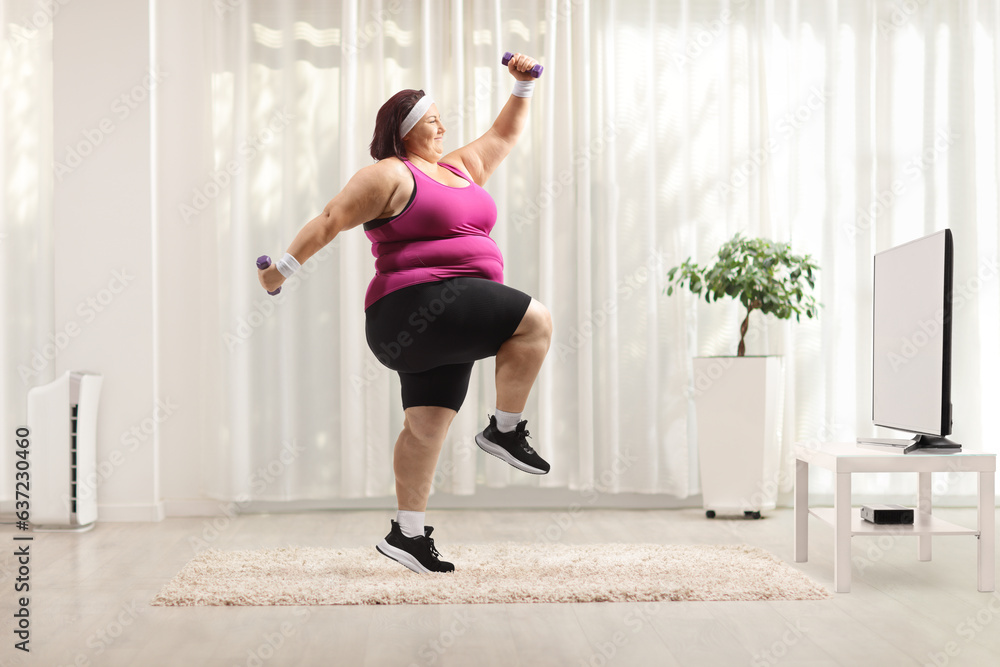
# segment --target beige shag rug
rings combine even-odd
[[[823,599],[832,595],[800,572],[762,549],[745,545],[595,544],[591,545],[491,543],[448,546],[442,558],[455,564],[456,572],[445,574],[417,574],[370,548],[342,549],[297,547],[228,552],[211,549],[200,554],[155,596],[152,606],[224,606],[421,604],[655,601],[731,601]]]

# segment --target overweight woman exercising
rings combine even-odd
[[[402,90],[379,109],[370,153],[378,162],[358,171],[321,214],[301,228],[282,259],[258,272],[261,285],[270,293],[341,232],[362,225],[372,244],[376,270],[365,297],[366,333],[369,347],[380,362],[399,374],[405,423],[395,445],[393,463],[399,512],[389,534],[375,548],[416,572],[453,572],[453,564],[441,560],[423,518],[440,450],[451,423],[464,401],[475,360],[496,356],[496,411],[476,440],[480,448],[525,472],[545,475],[550,466],[531,448],[522,411],[550,344],[552,326],[549,311],[531,296],[503,284],[503,258],[489,234],[496,221],[496,204],[482,187],[510,152],[526,125],[536,61],[517,53],[506,64],[515,81],[513,93],[489,130],[470,144],[445,155],[443,145],[445,130],[437,107],[423,91]]]

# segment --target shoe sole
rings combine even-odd
[[[384,539],[375,547],[378,551],[389,558],[398,562],[414,572],[422,574],[432,572],[428,568],[424,567],[419,561],[406,551],[392,546]]]
[[[506,450],[499,446],[485,439],[480,432],[475,439],[478,446],[484,451],[504,461],[510,465],[524,472],[540,475],[547,474],[547,471],[535,468],[515,458]]]

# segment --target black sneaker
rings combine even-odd
[[[439,560],[440,553],[434,548],[434,540],[430,538],[433,528],[425,525],[425,532],[423,536],[408,537],[403,534],[396,520],[391,520],[391,532],[375,547],[380,553],[402,564],[411,570],[418,573],[439,572],[453,572],[455,567],[452,563]]]
[[[514,431],[503,433],[498,430],[495,416],[491,415],[489,424],[483,432],[476,435],[476,442],[481,449],[505,461],[517,469],[533,474],[545,474],[549,472],[551,466],[545,461],[528,445],[527,440],[529,433],[526,429],[526,421],[519,422]]]

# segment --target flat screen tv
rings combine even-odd
[[[941,231],[878,253],[874,256],[873,293],[872,418],[874,425],[912,433],[912,437],[904,439],[880,439],[858,438],[859,444],[896,448],[905,453],[948,453],[960,451],[961,445],[946,438],[952,431],[951,376],[953,245],[951,230]]]

